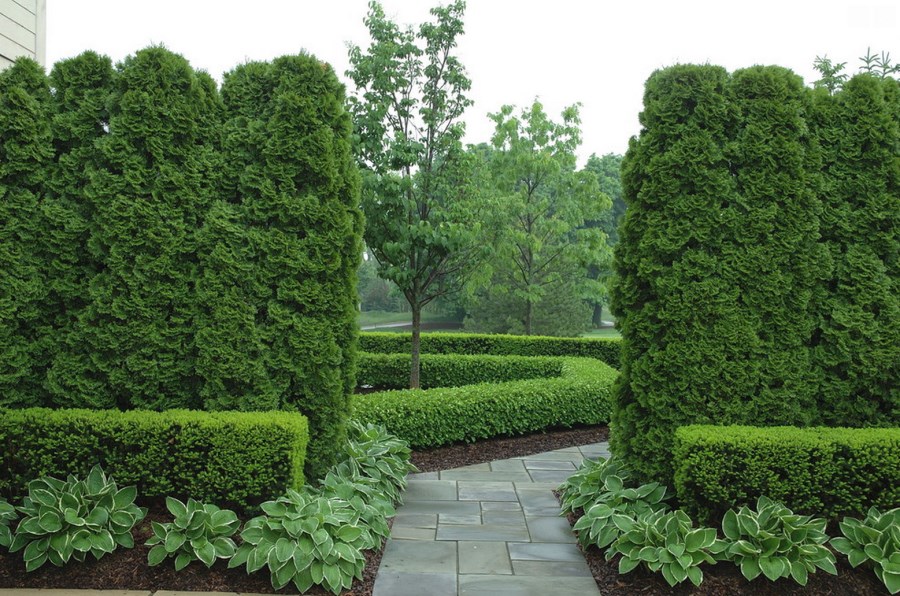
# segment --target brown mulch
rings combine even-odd
[[[135,532],[136,548],[120,549],[96,562],[90,554],[84,563],[72,563],[61,569],[47,563],[36,572],[26,573],[20,553],[0,552],[0,588],[44,588],[200,591],[274,593],[266,569],[248,576],[243,567],[227,569],[227,562],[217,561],[210,570],[196,561],[183,570],[175,573],[172,559],[152,568],[147,565],[148,548],[142,545],[150,535],[150,520],[165,521],[170,518],[157,504]],[[748,584],[734,565],[726,563],[704,568],[704,581],[700,588],[686,585],[672,590],[660,575],[639,569],[623,576],[617,573],[618,559],[607,563],[598,549],[588,548],[586,559],[602,594],[647,595],[693,594],[715,596],[742,594],[773,596],[800,594],[833,596],[887,594],[886,590],[869,569],[851,569],[842,556],[838,556],[839,577],[834,577],[820,571],[812,575],[806,589],[787,581],[769,582],[764,577]],[[503,438],[413,452],[412,461],[423,473],[608,440],[607,427],[588,427],[537,433],[521,437]],[[356,581],[345,596],[370,596],[381,557],[380,552],[365,552],[367,562],[363,581]],[[315,587],[306,594],[323,595],[331,593]],[[281,593],[292,593],[289,588]]]

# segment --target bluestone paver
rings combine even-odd
[[[522,596],[551,594],[589,596],[600,594],[567,520],[560,516],[559,503],[553,491],[576,470],[584,458],[605,456],[608,452],[607,444],[592,444],[432,473],[411,475],[394,523],[391,540],[386,548],[375,584],[374,596],[403,596],[407,594],[426,594],[430,596],[512,594]]]

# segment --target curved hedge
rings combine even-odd
[[[556,357],[474,355],[445,354],[422,354],[421,359],[420,383],[422,389],[441,387],[454,387],[482,383],[493,383],[549,377],[559,377],[562,373],[563,359]],[[375,387],[379,389],[404,389],[408,387],[408,374],[411,356],[407,354],[385,354],[359,353],[357,364],[357,385]]]
[[[363,422],[382,425],[415,448],[434,447],[460,441],[470,442],[500,435],[512,435],[537,431],[556,426],[607,423],[610,415],[610,388],[618,372],[607,364],[586,358],[561,358],[561,377],[546,379],[535,379],[426,390],[389,391],[353,396],[353,417]]]
[[[488,334],[443,333],[422,333],[421,338],[421,353],[442,354],[546,356],[560,356],[587,357],[599,360],[615,368],[619,367],[620,340],[616,338],[568,338],[537,336],[524,336]],[[409,351],[411,339],[408,334],[387,332],[361,332],[359,338],[359,350],[374,353],[404,353]]]
[[[674,472],[676,491],[681,504],[693,515],[705,520],[720,518],[728,508],[754,502],[761,494],[781,502],[799,513],[825,516],[834,519],[844,514],[863,515],[870,506],[894,508],[900,500],[900,429],[874,428],[865,429],[725,426],[692,425],[679,428],[674,437]]]

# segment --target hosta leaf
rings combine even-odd
[[[133,515],[127,511],[114,511],[110,516],[110,521],[124,529],[130,529],[134,525],[136,520]]]
[[[178,531],[170,530],[166,536],[164,544],[165,550],[169,553],[174,553],[181,548],[182,545],[186,542],[186,538],[184,534]]]
[[[362,529],[357,526],[345,525],[340,528],[337,533],[338,538],[348,543],[351,543],[357,540],[362,533]]]
[[[724,516],[722,524],[723,531],[726,537],[733,541],[740,539],[740,528],[738,523],[737,516],[733,510],[728,510]]]
[[[234,568],[246,563],[249,555],[253,549],[252,545],[245,543],[238,547],[233,556],[229,559],[228,568]]]
[[[213,545],[209,541],[204,541],[199,547],[194,549],[197,558],[201,561],[208,567],[212,566],[216,557],[216,551]]]
[[[900,590],[900,574],[890,573],[884,572],[882,575],[882,580],[888,590],[891,594],[897,594]]]
[[[751,581],[758,577],[762,571],[759,563],[756,559],[748,557],[744,557],[740,565],[742,573],[747,580]]]
[[[149,566],[153,566],[157,565],[163,561],[168,556],[168,552],[166,550],[163,545],[157,545],[150,549],[148,553],[148,562]]]
[[[760,557],[758,562],[763,574],[769,579],[773,581],[781,577],[785,570],[785,566],[781,559],[766,557]]]
[[[53,533],[62,529],[62,521],[59,514],[55,511],[49,510],[41,514],[38,522],[41,529],[48,533]]]
[[[236,550],[235,544],[230,538],[218,537],[211,542],[215,550],[216,557],[218,558],[227,559],[233,556]]]
[[[182,517],[186,515],[188,511],[187,507],[184,503],[177,499],[172,497],[166,497],[166,500],[165,500],[167,508],[172,515],[176,518]]]
[[[133,548],[135,543],[133,536],[130,532],[120,532],[122,533],[113,534],[114,541],[120,546],[127,548]]]
[[[796,582],[802,586],[806,585],[808,581],[808,572],[806,566],[802,562],[794,561],[791,564],[790,572],[791,576]]]
[[[99,532],[90,536],[91,547],[104,553],[111,553],[115,548],[115,543],[109,531],[104,529]]]
[[[23,555],[23,557],[26,562],[37,558],[45,554],[48,546],[49,546],[49,541],[39,540],[41,541],[32,541],[26,546]]]
[[[309,590],[314,583],[309,569],[305,569],[294,576],[293,581],[295,586],[300,593],[304,593]]]
[[[273,588],[280,589],[289,584],[296,572],[292,564],[283,564],[274,570],[271,576]]]
[[[284,516],[287,511],[285,504],[277,501],[270,501],[262,503],[261,508],[267,515],[274,517],[280,517]]]
[[[642,560],[625,556],[624,556],[619,560],[619,574],[626,574],[638,567]]]
[[[42,566],[48,559],[46,552],[33,559],[25,561],[26,572],[30,572],[35,570]]]
[[[117,491],[113,498],[113,502],[116,509],[124,509],[133,503],[137,495],[137,488],[134,486],[130,486]]]
[[[865,544],[864,550],[865,554],[871,559],[876,561],[880,561],[884,556],[884,552],[878,545],[873,543]]]
[[[185,553],[179,553],[176,557],[174,566],[176,571],[179,571],[183,569],[193,560],[191,556]]]
[[[109,519],[109,511],[101,507],[95,507],[85,518],[85,522],[92,525],[101,526],[106,525]]]
[[[311,574],[312,579],[314,584],[319,585],[323,582],[324,574],[322,561],[314,560],[309,569]]]
[[[739,513],[737,517],[740,528],[747,534],[752,537],[756,537],[759,535],[760,529],[759,525],[756,519],[750,514]]]
[[[323,565],[323,575],[326,583],[329,589],[336,594],[340,592],[342,585],[342,580],[340,568],[336,565]]]
[[[661,568],[661,572],[664,578],[669,585],[673,587],[678,583],[673,574],[671,569],[669,565],[663,565]]]
[[[29,494],[32,500],[42,505],[52,507],[57,505],[57,498],[50,491],[41,489],[30,490]]]
[[[292,558],[296,546],[294,542],[284,538],[280,538],[275,545],[275,555],[277,560],[282,563],[287,561]]]
[[[828,573],[833,575],[837,575],[838,573],[832,556],[828,558],[823,558],[815,561],[815,565]]]

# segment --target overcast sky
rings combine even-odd
[[[592,153],[625,152],[629,137],[638,133],[644,80],[656,69],[677,63],[714,63],[731,70],[756,64],[777,64],[793,69],[809,83],[817,77],[811,65],[816,56],[826,54],[854,71],[867,48],[890,51],[895,62],[900,60],[900,4],[895,0],[757,0],[753,2],[680,0],[641,1],[629,0],[468,0],[464,35],[459,42],[459,55],[473,82],[471,96],[475,103],[467,112],[467,142],[489,141],[493,126],[486,116],[504,104],[524,106],[539,97],[548,112],[557,117],[564,105],[582,103],[582,160]],[[266,60],[303,49],[332,64],[341,77],[348,67],[347,44],[367,45],[368,37],[363,21],[367,11],[367,0],[254,0],[47,0],[47,64],[92,49],[117,61],[150,44],[163,44],[220,80],[222,73],[247,60]],[[428,18],[429,0],[383,0],[384,11],[400,24],[417,24]]]

